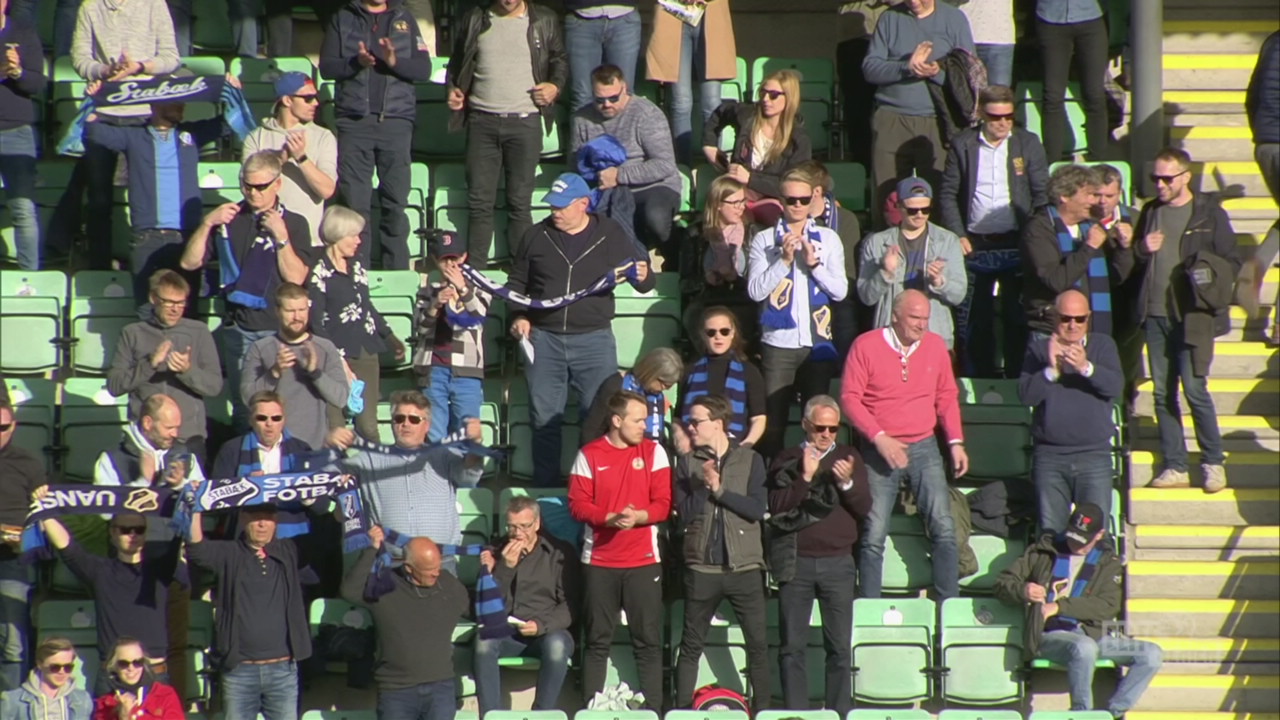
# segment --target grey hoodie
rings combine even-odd
[[[46,696],[41,689],[38,671],[32,670],[24,683],[17,689],[6,691],[0,699],[0,717],[4,720],[90,720],[92,711],[92,701],[87,691],[74,687],[74,682],[70,681],[59,689],[53,698]]]
[[[285,146],[289,132],[304,132],[306,141],[305,154],[325,175],[337,180],[337,150],[336,139],[331,131],[314,123],[302,124],[291,130],[285,130],[274,117],[263,118],[259,127],[252,131],[244,140],[242,158],[246,158],[256,152],[267,150],[282,150]],[[282,172],[284,179],[279,195],[280,202],[288,210],[304,217],[310,227],[312,247],[321,247],[320,228],[326,198],[316,195],[307,183],[302,170],[296,162],[290,160],[285,163]]]
[[[164,0],[85,0],[78,10],[71,52],[72,63],[77,73],[86,80],[105,79],[110,64],[125,55],[132,61],[152,62],[155,75],[167,75],[178,69],[180,63],[171,16]],[[102,115],[147,117],[152,113],[149,104],[98,110]],[[133,79],[150,77],[143,75]]]
[[[107,388],[114,396],[129,394],[129,418],[137,421],[143,400],[156,393],[163,393],[173,398],[181,410],[182,422],[178,437],[184,441],[196,436],[204,437],[207,431],[205,399],[217,396],[223,388],[223,373],[214,339],[206,324],[185,318],[170,328],[164,328],[154,318],[126,326],[121,333],[107,378]],[[191,348],[191,368],[184,373],[175,373],[162,364],[158,369],[151,365],[150,356],[166,338],[177,352]]]

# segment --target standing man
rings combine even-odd
[[[25,17],[9,17],[8,0],[0,0],[0,41],[4,47],[4,54],[0,58],[0,179],[5,187],[7,204],[14,229],[14,243],[19,269],[35,271],[40,267],[41,245],[40,230],[34,196],[36,176],[36,156],[35,101],[41,101],[45,83],[43,49],[32,23]]]
[[[213,251],[218,254],[220,287],[228,303],[223,329],[222,363],[231,392],[234,428],[244,429],[246,410],[240,395],[242,367],[250,346],[257,340],[273,335],[279,327],[277,314],[269,304],[281,283],[303,284],[318,252],[311,249],[307,240],[311,232],[305,220],[279,203],[283,162],[278,152],[258,152],[246,158],[241,169],[240,182],[245,201],[238,203],[226,203],[209,212],[189,238],[180,262],[182,270],[193,271],[204,267]]]
[[[568,65],[559,20],[552,10],[525,0],[494,0],[489,7],[473,7],[459,23],[447,74],[448,106],[454,113],[451,128],[465,123],[467,130],[466,171],[469,211],[468,249],[471,265],[482,270],[488,266],[494,227],[493,216],[500,179],[505,177],[508,214],[508,249],[516,256],[532,223],[531,205],[536,169],[542,150],[543,131],[552,131],[556,100],[568,81]]]
[[[1080,165],[1065,165],[1054,171],[1048,185],[1049,205],[1037,210],[1022,231],[1019,249],[1026,272],[1023,284],[1023,303],[1030,329],[1041,336],[1051,335],[1057,329],[1052,310],[1054,299],[1065,290],[1075,288],[1085,292],[1092,310],[1092,331],[1113,335],[1113,293],[1133,270],[1134,261],[1132,236],[1126,237],[1118,231],[1113,235],[1093,217],[1101,184],[1097,169]]]
[[[1152,177],[1158,197],[1144,206],[1135,229],[1135,252],[1143,280],[1136,304],[1146,337],[1148,362],[1154,387],[1155,412],[1160,439],[1162,471],[1151,481],[1151,488],[1189,487],[1188,461],[1179,398],[1179,384],[1190,405],[1206,492],[1217,493],[1227,486],[1222,443],[1215,406],[1206,386],[1214,337],[1227,332],[1228,322],[1226,307],[1213,314],[1197,309],[1197,295],[1204,289],[1192,286],[1189,277],[1193,261],[1217,258],[1235,269],[1228,279],[1215,272],[1213,284],[1233,281],[1241,265],[1231,221],[1216,196],[1191,191],[1191,157],[1183,150],[1168,147],[1156,155]]]
[[[1255,146],[1254,156],[1267,187],[1274,201],[1280,204],[1280,30],[1271,34],[1263,43],[1248,87],[1245,103]],[[1254,257],[1245,264],[1238,289],[1242,306],[1250,311],[1250,315],[1257,315],[1257,307],[1261,300],[1258,296],[1264,276],[1280,252],[1280,219],[1270,229]],[[1269,335],[1265,327],[1267,318],[1263,316],[1264,332],[1273,345],[1280,345],[1280,318],[1273,319]]]
[[[823,622],[823,642],[826,655],[825,678],[825,707],[846,714],[852,699],[851,676],[852,607],[856,584],[854,553],[860,529],[873,505],[864,462],[856,448],[836,443],[841,420],[838,403],[826,394],[813,397],[805,405],[802,423],[806,439],[797,447],[785,449],[776,456],[769,473],[769,522],[772,532],[769,556],[771,571],[779,586],[782,649],[780,653],[784,705],[789,708],[808,708],[808,685],[807,650],[813,601],[816,597]]]
[[[409,270],[408,223],[405,213],[411,181],[410,156],[416,111],[415,83],[428,81],[431,73],[431,59],[414,17],[400,5],[392,6],[391,0],[352,0],[329,21],[320,54],[319,69],[324,78],[337,81],[335,102],[338,155],[338,189],[345,205],[365,216],[367,221],[358,257],[363,267],[372,268],[370,243],[372,178],[376,167],[381,218],[379,226],[384,269]]]
[[[1112,336],[1116,343],[1125,377],[1125,403],[1131,415],[1142,358],[1143,335],[1141,327],[1137,323],[1134,305],[1141,280],[1137,273],[1132,273],[1112,292]],[[1119,246],[1125,244],[1132,245],[1133,227],[1139,211],[1125,202],[1127,192],[1121,172],[1113,166],[1106,163],[1091,166],[1098,175],[1099,187],[1092,217],[1107,231],[1109,241]]]
[[[279,193],[281,204],[306,219],[310,232],[310,246],[317,249],[323,246],[319,234],[326,202],[335,195],[337,187],[337,142],[332,132],[314,122],[319,105],[318,91],[310,76],[300,72],[285,72],[275,80],[274,87],[277,98],[273,117],[263,119],[261,125],[245,138],[242,153],[244,159],[259,151],[276,149],[284,155],[282,168],[283,180]]]
[[[834,180],[823,164],[815,159],[800,164],[796,169],[807,175],[814,191],[809,206],[809,217],[820,227],[829,228],[837,233],[841,241],[844,259],[846,280],[850,287],[856,287],[859,248],[863,236],[858,218],[852,211],[840,205],[836,198]],[[857,292],[847,293],[843,300],[832,303],[832,323],[834,341],[842,361],[857,334],[859,319],[864,313]]]
[[[673,507],[683,538],[685,598],[682,638],[676,672],[676,708],[692,707],[700,660],[710,625],[723,600],[729,601],[745,637],[751,706],[753,712],[769,709],[770,683],[766,629],[764,555],[761,522],[768,514],[765,465],[759,454],[732,441],[725,428],[733,413],[729,401],[720,396],[702,395],[690,403],[687,421],[692,451],[679,457],[675,471]]]
[[[1087,332],[1090,310],[1086,296],[1074,288],[1061,293],[1055,302],[1056,330],[1047,340],[1034,339],[1028,344],[1018,392],[1022,403],[1033,408],[1033,478],[1039,509],[1039,528],[1044,533],[1064,530],[1071,507],[1090,502],[1103,510],[1104,516],[1110,517],[1113,473],[1111,443],[1115,430],[1111,409],[1125,387],[1115,342],[1105,334]]]
[[[610,326],[616,310],[612,291],[584,297],[559,309],[531,309],[514,315],[509,332],[516,338],[528,340],[534,352],[525,367],[530,394],[530,413],[533,429],[534,486],[544,487],[563,486],[563,473],[560,465],[562,417],[572,385],[584,417],[604,381],[617,372],[616,342]],[[637,291],[649,292],[657,281],[649,271],[647,257],[637,257],[639,248],[616,222],[588,211],[590,191],[580,175],[562,173],[542,200],[553,208],[551,216],[531,228],[517,255],[506,287],[534,299],[558,297],[585,290],[602,277],[631,264],[628,280]]]
[[[579,591],[580,565],[573,546],[541,530],[540,505],[534,497],[516,496],[511,499],[506,509],[508,537],[502,546],[482,553],[480,559],[499,585],[509,616],[525,621],[507,638],[485,639],[476,634],[474,668],[481,717],[490,710],[502,710],[499,659],[503,657],[533,657],[541,661],[533,710],[556,710],[574,647],[572,629],[577,618],[580,601]]]
[[[570,69],[571,91],[570,111],[576,111],[592,102],[592,71],[604,64],[620,69],[622,83],[629,87],[636,79],[636,67],[641,47],[642,20],[636,9],[637,0],[568,0],[565,5],[564,35]]]
[[[1014,126],[1015,107],[1013,91],[1008,87],[995,85],[984,88],[979,97],[982,125],[962,131],[951,142],[938,199],[939,223],[959,237],[968,273],[968,293],[964,306],[963,366],[971,376],[986,378],[1013,377],[1017,374],[1027,334],[1020,301],[1022,270],[1017,249],[1020,230],[1026,225],[1034,211],[1047,203],[1048,168],[1043,148],[1036,134]],[[997,368],[994,291],[998,284],[1004,369]]]
[[[793,169],[783,176],[781,183],[785,205],[784,214],[775,227],[761,231],[750,240],[748,266],[748,293],[752,300],[762,304],[762,364],[767,396],[767,424],[761,452],[769,456],[780,449],[791,405],[799,394],[801,402],[827,391],[836,370],[837,352],[832,331],[831,303],[845,299],[848,288],[842,244],[838,233],[817,225],[809,216],[814,190],[810,177]]]
[[[205,540],[202,525],[203,513],[192,513],[190,538],[186,545],[188,561],[217,577],[214,602],[217,609],[213,653],[216,665],[221,672],[222,698],[227,720],[254,720],[260,712],[267,720],[297,720],[299,686],[298,663],[310,657],[312,649],[299,569],[306,566],[294,541],[276,538],[276,507],[268,505],[250,505],[239,510],[243,531],[237,540]]]
[[[610,135],[619,141],[626,150],[626,161],[619,166],[600,170],[598,174],[598,189],[605,190],[617,187],[627,187],[635,201],[635,233],[650,250],[658,250],[666,257],[677,257],[669,246],[674,216],[680,205],[682,185],[675,159],[670,128],[663,111],[649,100],[631,94],[622,70],[612,65],[602,65],[591,72],[592,101],[575,110],[570,137],[571,157],[590,141],[601,135]]]
[[[954,328],[951,310],[962,302],[966,295],[968,278],[964,271],[964,262],[960,240],[950,230],[929,221],[934,208],[931,186],[922,178],[910,177],[898,182],[897,193],[901,219],[897,227],[867,235],[861,246],[857,290],[862,301],[873,309],[874,327],[881,328],[891,325],[897,298],[907,290],[916,290],[928,296],[931,306],[929,330],[942,337],[949,352],[955,345]]]
[[[331,341],[313,335],[309,330],[310,301],[306,289],[293,283],[279,285],[273,296],[279,321],[279,331],[252,344],[245,358],[239,394],[246,406],[251,397],[261,391],[275,391],[292,410],[288,431],[314,448],[323,445],[330,429],[327,411],[328,406],[346,407],[349,388],[341,354]]]
[[[897,180],[916,174],[934,186],[938,184],[944,167],[945,155],[938,119],[926,82],[943,85],[946,79],[937,62],[958,47],[974,54],[975,47],[967,18],[954,6],[934,0],[907,0],[885,11],[878,19],[868,53],[862,64],[862,72],[868,82],[878,86],[875,96],[876,106],[872,120],[872,179],[874,188],[872,210],[875,227],[884,227],[883,204]]]
[[[620,610],[626,611],[640,684],[648,708],[660,707],[664,696],[662,678],[662,628],[664,611],[658,527],[671,514],[671,473],[667,455],[661,445],[645,438],[647,403],[641,395],[621,390],[610,399],[610,428],[607,434],[585,445],[578,453],[569,476],[569,509],[574,519],[586,525],[582,556],[584,579],[584,649],[583,697],[592,697],[604,687],[606,668]]]
[[[350,603],[366,605],[373,617],[373,626],[377,636],[378,658],[374,673],[378,691],[377,712],[379,720],[453,720],[457,708],[452,637],[455,626],[468,613],[470,604],[466,587],[452,574],[443,570],[440,549],[431,539],[420,537],[410,539],[404,549],[404,563],[387,573],[391,575],[390,591],[376,598],[366,597],[365,591],[374,563],[384,544],[384,529],[375,525],[367,532],[372,544],[362,552],[345,576],[342,585],[342,597]]]
[[[885,540],[899,487],[905,478],[916,497],[932,544],[931,556],[935,593],[939,601],[958,595],[958,552],[947,484],[947,473],[935,433],[939,426],[950,451],[950,457],[957,479],[967,472],[969,463],[962,433],[957,388],[950,359],[940,336],[928,330],[931,306],[927,297],[919,290],[906,290],[895,299],[891,326],[861,335],[856,341],[844,367],[841,402],[854,427],[862,436],[872,502],[861,543],[858,564],[860,597],[880,598]]]
[[[217,396],[223,388],[223,374],[213,337],[206,323],[182,317],[190,296],[190,287],[180,273],[168,269],[156,271],[149,279],[149,295],[150,319],[127,325],[121,332],[107,380],[107,389],[115,396],[128,394],[131,419],[138,419],[144,399],[162,392],[178,404],[183,422],[178,438],[203,465],[208,456],[205,398]]]
[[[26,676],[27,650],[31,623],[29,603],[32,580],[30,567],[20,562],[21,535],[30,507],[31,492],[46,483],[46,470],[42,460],[13,442],[17,426],[14,410],[7,397],[0,399],[0,477],[6,478],[0,485],[0,531],[5,542],[0,548],[0,686],[6,691],[18,688]]]

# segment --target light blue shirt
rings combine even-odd
[[[1103,12],[1097,0],[1038,0],[1036,14],[1039,19],[1049,24],[1072,24],[1090,21],[1103,17]]]
[[[796,327],[784,329],[763,329],[762,342],[772,347],[786,349],[812,348],[814,344],[811,325],[808,320],[810,313],[809,298],[811,282],[815,282],[830,298],[833,302],[843,300],[848,293],[848,280],[844,273],[845,263],[843,247],[839,236],[828,228],[816,227],[821,241],[815,245],[820,263],[812,269],[807,267],[802,252],[797,251],[793,263],[798,271],[794,273],[791,308],[797,320]],[[792,276],[792,268],[781,259],[781,247],[775,242],[775,228],[769,228],[758,233],[751,239],[748,260],[748,292],[753,301],[764,302],[782,282]]]
[[[994,234],[1011,232],[1017,230],[1017,219],[1011,200],[1008,178],[1008,157],[1009,137],[1005,138],[998,146],[993,146],[980,131],[977,148],[978,154],[975,176],[974,194],[970,202],[968,231],[981,234]]]

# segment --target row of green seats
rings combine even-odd
[[[652,710],[606,711],[580,710],[570,715],[561,710],[545,711],[492,711],[485,716],[485,720],[571,720],[628,720],[750,720],[751,716],[742,711],[716,709],[708,711],[684,710],[670,710],[662,716]],[[756,720],[935,720],[935,714],[925,710],[907,709],[855,709],[842,716],[834,710],[766,710],[755,714]],[[1011,710],[990,710],[950,709],[940,711],[936,716],[936,720],[1024,720],[1024,714]],[[1025,720],[1111,720],[1111,715],[1105,711],[1035,711],[1025,716]],[[302,720],[375,720],[376,712],[372,710],[360,711],[308,711],[302,715]],[[456,720],[479,720],[477,712],[462,710],[456,713]]]

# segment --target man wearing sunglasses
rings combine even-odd
[[[152,670],[164,684],[169,682],[166,661],[169,646],[168,627],[169,594],[188,586],[187,566],[181,559],[181,538],[176,537],[168,542],[147,543],[147,517],[135,514],[120,514],[112,517],[108,523],[109,547],[107,556],[98,555],[76,542],[63,524],[54,517],[41,521],[41,528],[61,559],[93,596],[98,649],[103,661],[97,678],[93,679],[96,695],[108,690],[108,667],[105,656],[115,645],[116,639],[123,636],[138,638]],[[30,495],[33,503],[47,496],[49,487],[42,485]]]
[[[970,376],[988,378],[1016,376],[1025,344],[1026,326],[1020,301],[1021,265],[1017,248],[1019,233],[1035,209],[1047,203],[1048,168],[1042,144],[1035,134],[1014,125],[1014,94],[1009,87],[989,86],[980,93],[981,126],[961,131],[952,141],[938,195],[938,222],[959,237],[970,279],[961,345],[964,349],[963,367]],[[998,315],[1002,326],[1003,368],[998,365],[995,323]],[[999,315],[992,292],[999,286]]]
[[[1179,384],[1190,408],[1199,450],[1205,492],[1219,492],[1227,486],[1222,440],[1212,396],[1208,393],[1207,380],[1215,336],[1227,333],[1229,322],[1226,306],[1216,311],[1201,309],[1197,301],[1206,292],[1233,283],[1241,265],[1233,227],[1217,196],[1191,191],[1191,157],[1182,149],[1166,148],[1157,153],[1151,177],[1158,197],[1144,206],[1134,231],[1137,272],[1142,279],[1136,307],[1145,332],[1148,362],[1154,386],[1154,404],[1161,449],[1161,472],[1151,481],[1151,488],[1189,487],[1188,459],[1179,400]],[[1192,269],[1193,264],[1213,261],[1234,269],[1226,276],[1218,271],[1205,273],[1206,282]]]
[[[866,467],[858,450],[840,442],[841,414],[837,401],[828,395],[817,395],[805,405],[802,424],[806,439],[798,446],[785,449],[775,458],[769,473],[769,524],[772,530],[768,561],[775,581],[779,583],[781,641],[780,661],[785,708],[808,708],[808,670],[806,658],[813,600],[818,599],[827,656],[825,707],[846,714],[851,702],[851,671],[852,608],[856,583],[855,549],[860,528],[872,507]]]
[[[46,482],[46,469],[43,460],[13,441],[17,430],[17,421],[13,406],[7,396],[0,397],[0,478],[5,478],[0,484],[0,531],[5,542],[0,547],[0,660],[0,684],[6,689],[16,688],[22,682],[30,629],[29,601],[31,580],[30,567],[20,562],[21,534],[30,506],[30,493]]]
[[[1074,288],[1059,295],[1054,304],[1057,326],[1048,339],[1033,339],[1027,346],[1019,387],[1022,404],[1033,407],[1033,478],[1039,509],[1039,530],[1044,533],[1064,531],[1072,507],[1091,502],[1102,509],[1104,517],[1110,517],[1113,473],[1111,447],[1114,430],[1111,409],[1124,390],[1124,378],[1115,341],[1104,333],[1088,332],[1090,309],[1087,296]]]
[[[682,187],[675,160],[671,131],[664,112],[648,99],[631,94],[621,69],[613,65],[602,65],[591,73],[593,101],[579,108],[573,116],[570,137],[570,152],[576,154],[586,144],[598,136],[609,135],[618,140],[626,150],[626,159],[621,165],[600,170],[598,174],[598,188],[604,190],[616,187],[628,187],[635,201],[635,234],[649,248],[668,255],[674,215],[679,206]]]
[[[5,691],[0,699],[0,707],[5,708],[5,716],[23,720],[35,720],[44,716],[51,705],[60,710],[59,718],[88,718],[92,716],[93,702],[89,693],[75,685],[73,673],[75,669],[77,656],[75,646],[68,639],[61,637],[47,637],[35,648],[34,669],[21,683]]]
[[[326,201],[335,196],[337,176],[337,141],[332,132],[314,122],[319,106],[318,90],[310,76],[300,72],[284,72],[274,81],[276,99],[273,116],[263,119],[260,125],[245,138],[242,151],[242,160],[259,151],[276,150],[284,156],[282,184],[279,193],[280,203],[305,218],[310,229],[310,246],[321,248],[319,232]]]
[[[809,177],[813,190],[812,198],[809,204],[809,216],[820,227],[826,227],[836,232],[840,238],[844,254],[845,274],[849,287],[856,287],[859,246],[864,237],[857,216],[836,199],[834,180],[825,166],[816,159],[799,164],[795,169]],[[860,322],[869,327],[866,308],[860,301],[856,292],[849,292],[843,300],[832,303],[833,317],[833,336],[842,361],[856,336]]]
[[[222,444],[211,467],[211,476],[219,478],[240,477],[250,475],[268,475],[300,470],[302,466],[302,458],[314,449],[311,445],[288,432],[284,398],[275,391],[265,390],[254,393],[248,402],[251,433],[230,439]]]

